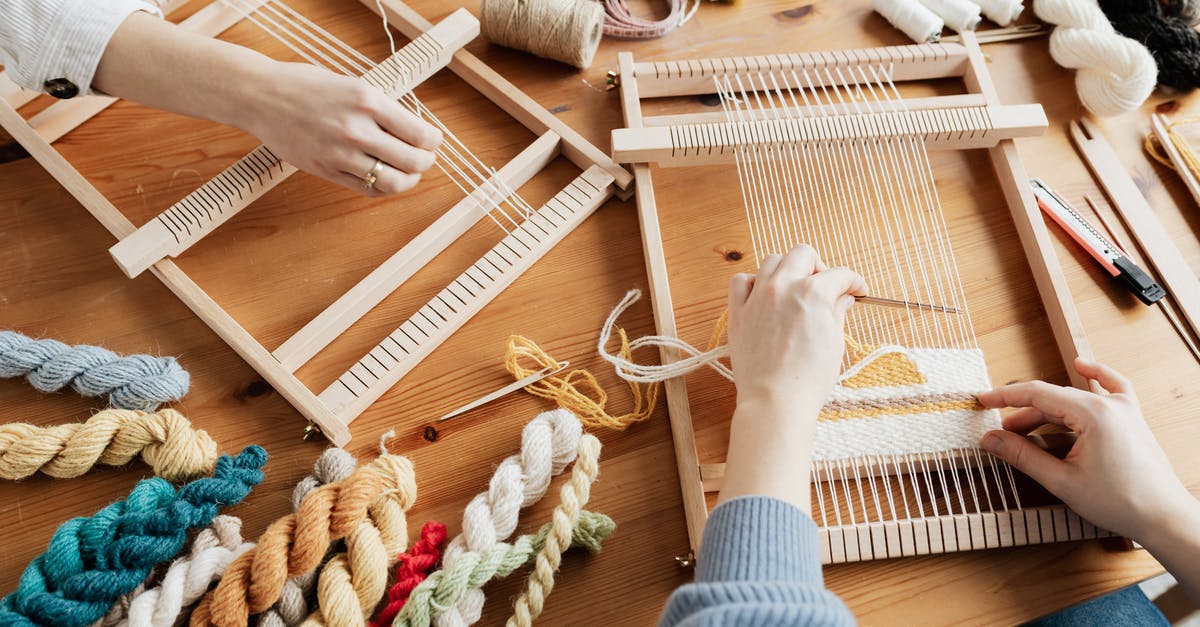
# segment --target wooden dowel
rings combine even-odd
[[[866,112],[878,112],[916,110],[947,109],[965,107],[980,107],[986,104],[982,96],[975,94],[960,94],[955,95],[915,98],[902,100],[861,102],[849,106],[853,110],[861,109]],[[644,127],[658,127],[721,122],[726,121],[726,114],[721,111],[708,111],[699,113],[647,116],[643,120]],[[781,108],[778,113],[779,117],[803,117],[829,110],[828,106],[809,105],[805,106]],[[755,111],[743,112],[750,119],[773,119],[776,114],[772,111]]]

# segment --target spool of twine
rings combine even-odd
[[[503,46],[529,52],[538,56],[556,60],[584,70],[590,65],[601,40],[605,13],[603,5],[593,0],[483,0],[481,7],[481,32],[492,42]]]

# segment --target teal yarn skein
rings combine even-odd
[[[84,396],[108,396],[110,404],[115,408],[154,411],[160,404],[179,400],[187,393],[191,377],[173,357],[158,357],[144,354],[121,356],[101,347],[88,345],[68,345],[53,339],[34,339],[12,331],[0,331],[0,378],[24,377],[37,389],[44,392],[56,392],[69,386]]]
[[[67,627],[83,627],[100,619],[117,599],[142,583],[156,564],[172,559],[183,549],[190,529],[210,524],[220,507],[240,503],[263,478],[261,470],[267,459],[265,449],[251,445],[235,457],[223,456],[218,459],[213,476],[194,480],[176,491],[167,481],[157,477],[140,481],[125,500],[111,504],[90,517],[71,519],[57,530],[44,553],[35,559],[21,576],[17,590],[0,600],[0,626],[53,625]]]

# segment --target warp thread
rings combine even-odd
[[[98,397],[107,395],[110,403],[114,408],[153,411],[161,404],[178,400],[188,392],[190,376],[173,357],[158,357],[144,354],[120,356],[104,348],[88,345],[68,345],[52,339],[36,340],[12,331],[0,331],[0,379],[24,376],[29,383],[41,392],[56,392],[69,386],[82,395]]]
[[[700,7],[700,0],[669,0],[669,13],[660,20],[652,20],[633,15],[628,6],[626,0],[604,0],[605,15],[604,24],[604,35],[624,39],[644,39],[661,37],[673,31],[691,19]]]
[[[481,4],[480,25],[483,35],[498,45],[529,52],[540,57],[552,59],[583,69],[590,66],[601,39],[605,14],[603,6],[593,0],[484,0]]]
[[[1044,21],[1057,25],[1050,37],[1050,53],[1055,62],[1064,67],[1077,70],[1075,80],[1077,91],[1082,104],[1095,115],[1110,116],[1131,111],[1139,107],[1151,94],[1157,81],[1158,69],[1151,53],[1144,45],[1117,33],[1095,0],[1035,0],[1034,13]]]
[[[485,551],[464,553],[453,566],[444,566],[414,588],[407,602],[392,623],[393,627],[426,627],[446,609],[455,606],[467,591],[481,587],[493,579],[506,576],[531,561],[544,547],[554,522],[544,524],[535,534],[520,536],[510,544],[498,543]],[[600,551],[602,541],[611,536],[616,527],[611,518],[594,512],[582,511],[571,535],[571,546],[585,548],[594,554]]]
[[[450,568],[464,553],[484,551],[511,536],[516,530],[520,510],[539,501],[549,489],[551,478],[561,473],[578,456],[582,434],[580,420],[569,411],[557,409],[539,414],[523,428],[520,452],[505,459],[500,463],[489,482],[488,490],[476,495],[464,509],[461,533],[449,542],[443,557],[443,568]],[[455,606],[447,608],[437,622],[443,626],[471,625],[480,619],[486,597],[482,590],[468,590]]]
[[[900,31],[917,43],[936,43],[940,37],[944,24],[943,19],[917,0],[874,0],[873,4],[874,10]]]
[[[975,30],[981,19],[981,6],[968,0],[919,0],[923,5],[936,14],[952,29],[959,32]]]
[[[657,402],[660,385],[656,383],[644,384],[627,381],[633,401],[632,411],[615,417],[606,411],[608,395],[589,371],[576,368],[565,375],[550,375],[522,389],[536,396],[552,400],[560,407],[574,413],[584,425],[590,428],[608,428],[621,431],[633,424],[649,419]],[[505,366],[509,373],[518,380],[547,368],[557,370],[561,365],[530,339],[514,334],[509,339],[506,351]],[[620,356],[628,361],[632,356],[628,339],[624,329],[617,326],[616,330],[621,340]],[[533,362],[531,367],[522,362]]]
[[[317,586],[318,608],[301,624],[307,627],[329,625],[337,627],[365,627],[367,618],[383,597],[386,590],[388,571],[407,544],[407,523],[406,514],[416,496],[415,484],[412,489],[402,489],[397,485],[389,487],[368,509],[368,515],[345,538],[346,550],[333,556],[321,569]],[[388,431],[380,440],[381,455],[387,456],[386,440],[395,436],[394,431]]]
[[[582,508],[590,498],[590,490],[599,473],[598,464],[601,447],[599,440],[590,434],[586,434],[580,439],[578,456],[570,478],[560,491],[560,502],[552,512],[551,527],[544,545],[537,555],[534,568],[523,591],[514,603],[514,611],[507,623],[508,627],[529,627],[544,609],[546,599],[552,591],[555,583],[555,574],[561,564],[563,553],[569,548]]]
[[[388,454],[357,470],[346,479],[317,488],[305,497],[298,510],[277,520],[260,536],[256,547],[232,562],[220,582],[195,607],[189,623],[196,627],[203,625],[245,626],[251,614],[263,612],[279,600],[287,579],[317,569],[332,543],[346,536],[365,519],[371,506],[380,499],[392,499],[397,492],[403,494],[402,501],[411,503],[415,497],[416,489],[411,462],[404,457]]]
[[[1099,6],[1117,32],[1145,45],[1151,53],[1158,66],[1157,83],[1181,91],[1190,91],[1200,85],[1200,36],[1185,19],[1167,14],[1160,0],[1100,0]]]
[[[134,410],[108,409],[95,414],[85,422],[42,427],[26,423],[0,424],[0,479],[11,480],[23,479],[39,471],[56,478],[71,478],[81,476],[97,464],[118,466],[126,464],[139,455],[159,476],[173,482],[212,472],[217,456],[217,444],[205,431],[195,429],[183,415],[172,409],[164,409],[154,414]]]
[[[316,572],[307,572],[288,579],[284,584],[278,601],[269,609],[259,616],[258,627],[289,627],[300,624],[311,612],[309,596],[316,582]],[[298,511],[302,502],[311,492],[324,485],[344,480],[355,471],[357,464],[355,457],[343,449],[331,446],[316,460],[312,473],[300,481],[293,490],[292,501],[292,512]]]
[[[370,627],[383,627],[391,624],[397,615],[404,606],[413,590],[428,577],[429,573],[436,568],[441,558],[442,547],[447,537],[447,531],[444,524],[432,520],[426,522],[421,529],[420,538],[409,551],[399,556],[395,574],[395,582],[388,592],[388,602],[381,610],[376,620],[369,622]]]
[[[0,623],[7,626],[49,624],[71,627],[82,627],[100,619],[117,599],[143,582],[155,564],[171,559],[181,552],[190,529],[210,524],[220,507],[240,503],[263,478],[261,468],[268,458],[262,447],[250,446],[235,457],[223,456],[217,460],[213,476],[197,479],[176,491],[165,479],[153,478],[139,481],[126,500],[109,505],[90,518],[74,518],[58,528],[44,553],[36,558],[24,572],[16,591],[0,600]]]

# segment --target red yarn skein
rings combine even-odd
[[[389,627],[407,601],[414,588],[427,578],[428,574],[435,569],[441,559],[442,547],[446,541],[447,533],[445,525],[432,520],[425,523],[421,530],[420,538],[409,551],[400,555],[396,569],[396,582],[389,591],[387,604],[381,611],[377,619],[369,623],[370,627]]]

